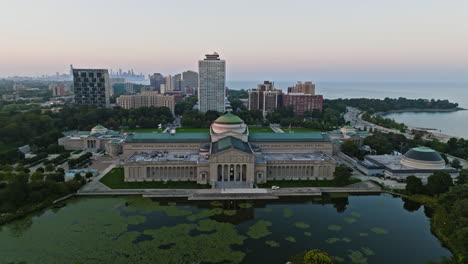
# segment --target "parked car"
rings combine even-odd
[[[278,186],[272,186],[271,189],[273,190],[277,190],[281,188]]]

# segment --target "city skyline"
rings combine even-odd
[[[219,52],[228,61],[227,76],[228,80],[290,80],[311,79],[319,81],[350,80],[389,81],[393,80],[468,81],[468,37],[463,33],[468,31],[468,19],[463,12],[468,9],[468,3],[460,0],[443,1],[370,1],[330,3],[297,0],[292,2],[268,1],[225,3],[218,5],[213,1],[196,2],[182,1],[175,3],[159,1],[118,2],[114,1],[80,1],[80,5],[70,5],[65,2],[50,0],[37,2],[23,0],[2,5],[3,14],[0,23],[7,26],[0,28],[0,59],[0,76],[56,74],[54,72],[66,72],[69,64],[82,68],[134,69],[136,73],[142,72],[146,75],[155,72],[173,73],[197,69],[197,60],[204,54]],[[44,13],[54,14],[55,19],[44,19]],[[115,12],[104,12],[110,5]]]

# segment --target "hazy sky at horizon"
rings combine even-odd
[[[0,0],[0,76],[53,74],[57,72],[67,73],[69,64],[79,67],[99,67],[117,69],[133,68],[135,72],[172,74],[188,69],[197,70],[197,60],[202,59],[204,54],[216,51],[227,61],[227,78],[231,80],[320,80],[407,81],[468,81],[468,1],[464,0],[330,0],[291,0],[287,1],[259,0],[218,1],[210,0],[175,0],[171,1],[147,0],[124,1],[114,0],[18,0],[12,1]]]

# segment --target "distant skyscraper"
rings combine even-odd
[[[214,110],[223,113],[225,110],[225,105],[224,101],[225,95],[225,61],[220,59],[218,53],[208,54],[204,60],[199,60],[199,83],[198,102],[200,111],[205,112],[209,110]]]
[[[150,80],[150,86],[152,86],[153,87],[155,91],[161,92],[160,89],[161,84],[163,84],[165,83],[165,79],[163,75],[160,73],[154,73],[154,74],[149,76]]]
[[[169,75],[165,77],[165,84],[163,87],[161,84],[161,91],[159,92],[164,93],[174,91],[174,81],[172,76],[170,75]],[[163,88],[164,86],[164,90],[163,92]]]
[[[92,105],[100,107],[110,107],[110,87],[109,74],[107,69],[73,69],[73,82],[75,98],[75,103],[83,105]]]
[[[182,73],[182,75],[184,83],[184,88],[188,88],[187,87],[198,89],[198,73],[194,71],[186,71]]]
[[[177,74],[173,77],[174,89],[176,91],[182,91],[184,86],[184,80],[182,78],[182,74]]]
[[[263,84],[259,84],[257,88],[249,91],[248,110],[258,110],[262,111],[263,116],[265,117],[267,113],[273,112],[281,103],[281,98],[282,92],[274,87],[274,82],[265,81]]]

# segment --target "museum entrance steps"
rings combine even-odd
[[[232,189],[237,188],[235,189],[244,188],[252,188],[252,187],[249,183],[240,181],[217,181],[216,183],[215,181],[214,188],[217,189]]]

